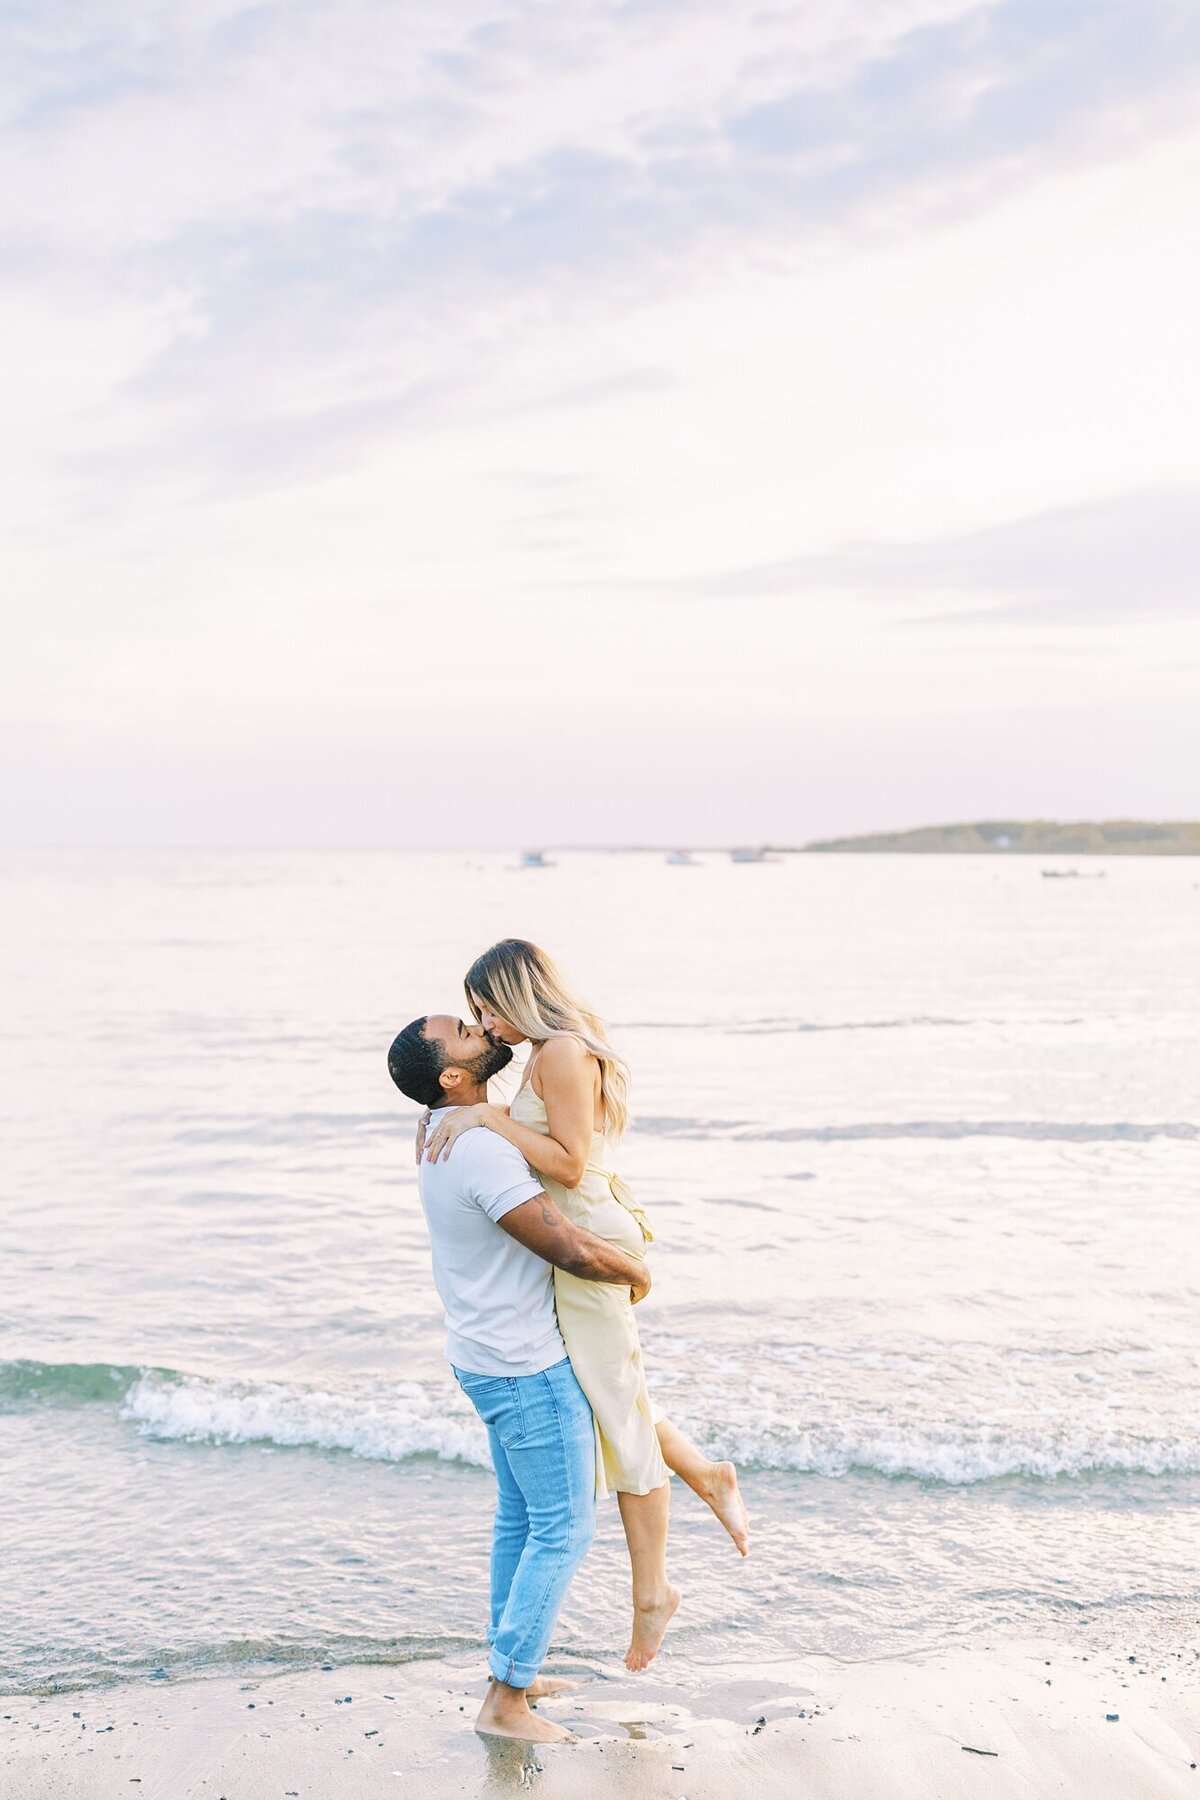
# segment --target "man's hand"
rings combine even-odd
[[[648,1266],[643,1262],[641,1266],[641,1277],[639,1281],[631,1285],[631,1304],[636,1305],[643,1299],[650,1290],[651,1284],[651,1278]]]

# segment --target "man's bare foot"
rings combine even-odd
[[[492,1679],[474,1726],[476,1733],[513,1738],[534,1743],[577,1742],[572,1733],[565,1728],[538,1716],[529,1710],[526,1690],[515,1689]]]
[[[570,1731],[526,1709],[523,1716],[498,1721],[484,1716],[483,1712],[477,1717],[474,1728],[477,1734],[504,1737],[531,1743],[566,1743],[578,1741]]]
[[[527,1701],[532,1704],[538,1700],[554,1696],[575,1689],[579,1684],[572,1679],[548,1677],[539,1674],[525,1691]]]
[[[748,1518],[739,1488],[736,1468],[732,1462],[726,1461],[712,1464],[711,1475],[705,1487],[704,1498],[730,1536],[741,1555],[745,1558],[749,1549]]]
[[[625,1659],[625,1667],[635,1672],[644,1669],[658,1652],[668,1625],[680,1603],[681,1597],[680,1589],[669,1585],[663,1600],[650,1606],[634,1608],[631,1643]]]

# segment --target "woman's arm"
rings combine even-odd
[[[457,1134],[474,1126],[485,1126],[508,1140],[518,1149],[530,1167],[572,1189],[581,1182],[590,1151],[595,1105],[595,1060],[576,1038],[556,1038],[548,1040],[538,1053],[537,1071],[549,1126],[549,1137],[509,1118],[508,1111],[488,1105],[459,1108],[449,1115],[430,1139],[427,1153],[436,1159],[439,1150],[447,1154]]]
[[[419,1168],[424,1155],[431,1116],[431,1109],[425,1108],[419,1116],[415,1144],[415,1162]],[[479,1114],[489,1110],[507,1114],[509,1106],[489,1104],[476,1107],[460,1109],[465,1112]],[[473,1118],[463,1124],[462,1129],[468,1129],[483,1122],[480,1118]],[[430,1142],[431,1160],[437,1161],[437,1155],[431,1137]],[[436,1147],[440,1149],[445,1141],[443,1136]],[[450,1150],[447,1144],[447,1156]],[[455,1140],[451,1136],[450,1143]]]

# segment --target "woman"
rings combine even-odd
[[[606,1140],[619,1138],[627,1122],[628,1071],[607,1040],[604,1025],[571,994],[549,956],[528,941],[509,938],[478,957],[464,980],[468,1005],[485,1032],[502,1043],[532,1045],[521,1085],[509,1108],[489,1105],[453,1108],[424,1142],[423,1120],[416,1153],[437,1160],[464,1130],[481,1127],[495,1131],[517,1147],[562,1211],[575,1222],[640,1257],[652,1233],[629,1191],[608,1166]],[[639,1671],[654,1657],[681,1597],[665,1570],[671,1469],[711,1507],[743,1556],[748,1552],[747,1520],[733,1463],[708,1461],[649,1399],[629,1292],[612,1285],[589,1282],[555,1269],[555,1294],[560,1328],[574,1371],[592,1407],[597,1427],[597,1490],[616,1489],[633,1572],[633,1628],[625,1665]]]

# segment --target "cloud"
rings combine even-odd
[[[9,228],[71,234],[98,259],[97,276],[185,290],[205,328],[182,339],[168,367],[203,386],[233,357],[251,370],[338,344],[385,313],[397,330],[441,319],[471,332],[497,309],[526,325],[551,309],[594,307],[662,289],[700,256],[790,254],[863,229],[911,231],[917,218],[984,206],[1051,156],[1105,154],[1170,125],[1193,95],[1200,66],[1200,16],[1167,0],[1069,0],[1051,9],[1028,0],[885,7],[858,0],[814,41],[812,26],[784,13],[689,5],[466,6],[441,14],[356,0],[333,15],[311,4],[83,10],[60,2],[41,17],[27,9],[8,81]],[[693,50],[699,29],[713,34],[715,53]]]
[[[1180,487],[1143,491],[1085,505],[1059,509],[926,543],[875,542],[850,545],[828,554],[812,555],[724,573],[697,584],[704,595],[723,598],[792,597],[832,590],[919,607],[923,619],[1051,625],[1200,619],[1200,488]],[[944,605],[932,616],[925,609],[938,600]]]
[[[1199,156],[1200,18],[1168,0],[842,0],[814,8],[708,0],[466,0],[438,9],[407,0],[15,0],[0,23],[0,257],[6,424],[0,468],[21,617],[0,686],[28,727],[127,732],[129,766],[194,730],[196,750],[236,739],[252,786],[256,745],[293,726],[332,769],[370,706],[387,728],[415,691],[434,708],[499,695],[597,720],[620,743],[637,726],[647,793],[662,729],[697,813],[721,743],[745,739],[729,817],[763,767],[787,783],[798,717],[817,738],[892,716],[925,731],[948,684],[965,714],[983,705],[1061,715],[1065,664],[1097,712],[1128,690],[1132,716],[1192,720],[1178,633],[1086,632],[1101,623],[1195,618],[1197,464],[1188,237]],[[442,659],[426,656],[440,619],[452,621]],[[959,634],[909,628],[935,616]],[[340,811],[333,787],[318,836]]]

